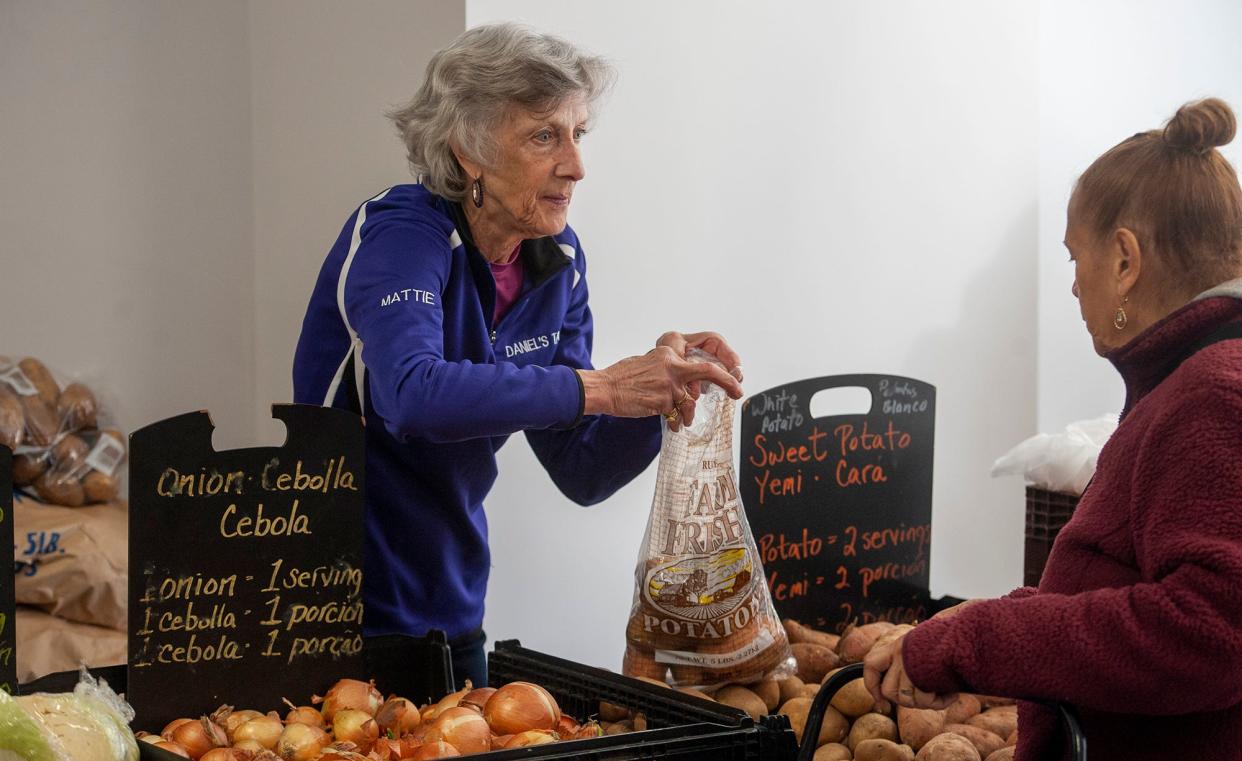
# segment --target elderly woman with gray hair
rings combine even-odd
[[[490,559],[483,501],[498,475],[495,454],[509,435],[522,430],[541,463],[562,492],[580,505],[598,503],[646,469],[659,449],[661,414],[673,429],[693,419],[699,381],[708,380],[741,397],[739,358],[718,334],[666,332],[652,350],[597,371],[591,364],[592,326],[583,249],[565,220],[576,184],[586,176],[580,146],[594,107],[613,77],[607,63],[557,39],[509,23],[470,29],[431,59],[421,89],[407,106],[392,113],[420,183],[392,187],[365,202],[351,215],[323,266],[309,303],[294,362],[295,401],[354,409],[365,415],[367,444],[365,605],[367,633],[447,631],[457,676],[487,684],[482,622]],[[704,348],[728,367],[685,359],[690,347]]]

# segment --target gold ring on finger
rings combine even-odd
[[[666,413],[663,413],[663,417],[665,418],[667,422],[672,423],[676,421],[680,416],[680,410],[676,405],[673,409]]]

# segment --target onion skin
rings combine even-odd
[[[241,725],[234,731],[233,740],[235,745],[243,741],[254,741],[267,750],[274,750],[285,729],[279,719],[269,716],[259,716]]]
[[[311,706],[299,706],[292,709],[286,714],[285,720],[285,724],[299,723],[321,728],[326,726],[323,715],[319,710]]]
[[[484,708],[483,716],[496,734],[517,734],[534,729],[554,729],[561,718],[561,711],[555,700],[543,687],[527,682],[513,682],[500,688],[490,698]]]
[[[372,716],[364,711],[349,709],[336,711],[333,722],[333,734],[337,742],[353,743],[361,754],[368,753],[379,736],[379,727]]]
[[[382,696],[372,683],[353,679],[341,679],[333,685],[323,697],[317,695],[312,697],[312,704],[323,704],[321,710],[324,722],[331,723],[337,711],[348,709],[364,711],[374,716],[383,702]]]
[[[182,757],[190,758],[188,751],[178,743],[171,741],[161,741],[152,744],[156,747]]]
[[[427,761],[431,759],[435,759],[462,756],[462,754],[452,745],[442,741],[433,742],[425,744],[416,749],[413,754],[407,757],[408,761]]]
[[[457,707],[463,697],[473,691],[473,688],[470,681],[466,680],[464,688],[448,695],[443,698],[431,708],[429,717],[425,710],[421,719],[425,722],[429,720],[433,720],[446,710],[450,708]]]
[[[497,690],[496,688],[486,687],[482,687],[471,690],[460,699],[459,705],[471,708],[481,714],[487,701]]]
[[[196,761],[209,751],[218,747],[227,746],[228,740],[224,730],[204,716],[199,721],[189,721],[181,723],[171,732],[171,740],[184,748],[192,760]]]
[[[173,731],[181,725],[194,720],[187,718],[179,718],[171,721],[161,730],[160,737],[166,740],[170,740]]]
[[[459,706],[445,710],[433,723],[431,731],[427,736],[430,741],[441,740],[451,745],[463,755],[490,751],[492,730],[482,716],[469,708]]]
[[[504,746],[506,749],[553,743],[558,741],[559,737],[556,732],[549,730],[529,730],[512,736]]]
[[[275,753],[285,761],[313,761],[330,742],[330,738],[326,732],[321,729],[302,724],[293,724],[285,727],[276,745]]]
[[[389,698],[381,707],[375,717],[380,728],[381,734],[391,732],[393,736],[399,737],[413,731],[422,723],[421,714],[413,703],[404,698],[394,696]]]

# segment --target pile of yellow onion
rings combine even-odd
[[[140,740],[194,761],[419,761],[460,756],[565,740],[598,737],[605,733],[595,720],[581,724],[562,712],[551,694],[537,684],[516,681],[498,688],[473,688],[471,684],[435,703],[420,707],[403,697],[391,696],[385,701],[373,683],[343,678],[322,697],[314,696],[310,707],[292,705],[283,720],[276,711],[265,713],[222,706],[209,716],[171,721],[159,734],[137,733]]]

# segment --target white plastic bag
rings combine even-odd
[[[1077,495],[1081,495],[1094,474],[1099,452],[1118,425],[1118,416],[1114,414],[1069,424],[1062,434],[1039,434],[1024,441],[995,461],[991,472],[993,476],[1022,474],[1030,484],[1049,491]]]

